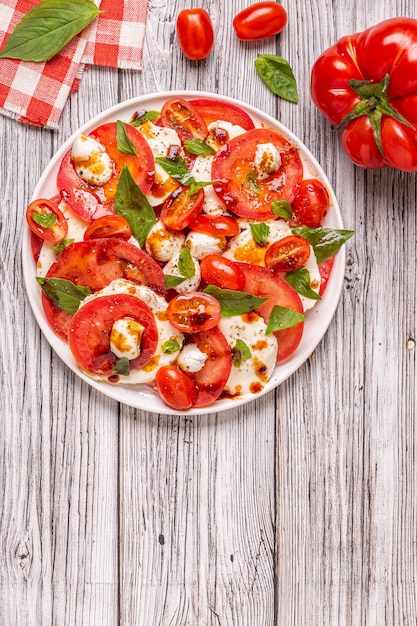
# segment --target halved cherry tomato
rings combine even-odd
[[[163,125],[174,129],[178,134],[182,141],[192,138],[197,138],[203,140],[207,137],[208,131],[206,123],[198,111],[186,100],[179,98],[173,98],[164,103],[161,112],[161,121]]]
[[[135,147],[137,156],[120,152],[117,147],[116,130],[116,123],[108,123],[100,126],[89,134],[105,147],[114,165],[114,173],[108,182],[101,186],[89,184],[80,178],[76,172],[71,159],[71,150],[69,150],[63,158],[57,176],[57,186],[62,196],[74,211],[84,219],[88,221],[105,215],[114,213],[114,200],[118,182],[122,169],[126,164],[134,180],[145,194],[150,190],[154,177],[154,161],[152,152],[148,144],[137,128],[129,124],[125,126],[127,135]]]
[[[220,319],[221,311],[219,301],[211,295],[201,292],[192,292],[190,291],[176,296],[169,302],[166,313],[171,325],[182,332],[191,333],[208,330],[217,325]]]
[[[214,39],[214,33],[211,19],[207,11],[201,8],[194,9],[183,9],[178,15],[176,25],[177,36],[182,50],[186,57],[192,60],[200,60],[206,58],[210,53],[213,47]]]
[[[207,284],[211,284],[221,288],[241,291],[245,283],[245,278],[244,274],[239,266],[229,259],[219,254],[210,254],[202,258],[200,262],[201,279]]]
[[[301,268],[307,261],[311,253],[310,245],[306,239],[300,235],[293,234],[282,238],[282,239],[273,243],[267,250],[264,258],[265,266],[277,272],[286,272],[295,270]]]
[[[30,233],[30,238],[31,250],[34,261],[37,263],[41,251],[43,246],[44,240],[42,239],[32,231]]]
[[[301,183],[299,192],[292,204],[293,214],[305,225],[312,228],[320,227],[329,207],[329,195],[325,186],[317,179],[304,179]]]
[[[102,238],[115,237],[128,241],[132,235],[132,232],[129,224],[125,218],[121,215],[111,214],[113,215],[106,215],[96,219],[92,220],[84,233],[84,240]]]
[[[244,291],[262,297],[267,297],[267,300],[255,311],[268,323],[273,306],[277,305],[303,313],[303,306],[300,298],[297,292],[282,278],[270,269],[246,263],[237,263],[241,268],[245,276],[245,280]],[[277,362],[282,362],[291,356],[297,348],[302,338],[304,327],[303,321],[294,326],[274,332],[278,342],[278,347]]]
[[[242,108],[235,104],[214,99],[207,98],[191,99],[190,104],[198,111],[203,118],[207,126],[211,123],[220,120],[229,122],[235,125],[240,126],[246,130],[251,130],[255,127],[252,119]]]
[[[298,193],[303,174],[303,166],[297,148],[276,130],[264,128],[258,128],[246,132],[234,138],[216,153],[212,167],[212,180],[219,182],[214,183],[214,189],[229,210],[238,216],[261,220],[275,217],[270,205],[274,201],[285,200],[291,204]],[[272,143],[279,152],[281,159],[281,166],[267,178],[260,180],[256,178],[255,156],[258,144]]]
[[[155,353],[158,340],[158,332],[153,314],[148,305],[134,296],[126,294],[117,294],[106,296],[100,296],[84,304],[74,315],[69,326],[68,341],[71,351],[78,365],[84,370],[92,374],[108,378],[112,376],[112,371],[119,358],[110,350],[110,337],[113,324],[118,320],[126,318],[134,320],[141,324],[144,328],[140,345],[141,353],[137,358],[130,360],[130,369],[138,369],[146,365]]]
[[[201,214],[189,224],[189,229],[199,232],[212,235],[216,237],[234,237],[240,233],[240,228],[235,218],[222,215],[214,216],[206,214]]]
[[[57,257],[46,274],[46,278],[55,277],[69,280],[75,284],[89,287],[93,291],[98,291],[117,278],[124,278],[133,282],[146,285],[163,295],[166,290],[164,276],[160,267],[148,254],[133,244],[117,238],[103,238],[69,244]],[[72,316],[62,311],[42,293],[42,302],[46,318],[51,327],[57,335],[66,340],[70,321]]]
[[[275,35],[281,32],[284,28],[287,22],[287,13],[285,9],[282,5],[275,2],[258,2],[247,7],[237,14],[233,20],[233,26],[239,39],[246,41],[253,41],[267,38]]]
[[[331,272],[335,261],[336,255],[333,255],[318,265],[319,270],[320,274],[320,284],[319,295],[322,296],[325,291],[327,287]]]
[[[204,191],[201,187],[198,192],[190,195],[188,187],[181,187],[172,194],[164,203],[160,214],[160,218],[165,227],[175,231],[182,230],[188,226],[196,217],[202,209],[204,201]]]
[[[36,235],[42,239],[56,244],[64,240],[68,230],[68,224],[66,219],[59,207],[58,204],[51,200],[42,198],[32,201],[28,206],[26,212],[26,219],[30,229]]]
[[[207,355],[207,359],[203,367],[197,372],[188,374],[196,386],[198,391],[198,397],[192,406],[197,407],[206,406],[212,403],[219,398],[229,377],[232,366],[232,354],[231,349],[224,336],[218,327],[214,327],[209,330],[188,335],[188,341],[195,344],[199,350]]]
[[[156,374],[156,386],[161,397],[166,404],[176,410],[185,410],[191,408],[197,400],[198,394],[197,388],[189,376],[176,365],[167,365],[161,367]]]

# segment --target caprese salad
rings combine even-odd
[[[159,110],[137,110],[129,120],[116,119],[76,138],[58,166],[55,196],[33,200],[27,208],[26,218],[31,231],[31,245],[45,317],[54,333],[66,342],[80,370],[96,380],[115,385],[148,385],[174,410],[205,407],[222,398],[240,398],[262,392],[274,371],[299,347],[309,310],[320,300],[326,288],[336,253],[353,232],[322,225],[331,203],[329,193],[322,181],[305,172],[298,148],[276,129],[258,125],[242,107],[219,99],[171,97]]]

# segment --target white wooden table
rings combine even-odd
[[[231,28],[232,16],[250,3],[246,0],[203,0],[200,4],[183,0],[150,0],[143,71],[138,73],[93,67],[84,74],[79,92],[68,102],[58,131],[39,130],[1,117],[1,227],[0,553],[0,625],[5,626],[392,626],[414,626],[417,622],[417,518],[416,321],[417,299],[416,176],[392,170],[365,171],[353,166],[344,153],[338,136],[313,105],[308,91],[311,66],[320,53],[340,37],[399,14],[417,18],[416,0],[285,2],[290,21],[279,37],[246,45],[238,41]],[[337,195],[346,227],[357,232],[347,244],[346,274],[340,303],[326,336],[305,364],[274,392],[228,412],[189,419],[154,414],[120,405],[79,380],[51,349],[35,321],[23,286],[21,248],[25,208],[43,169],[64,140],[83,123],[110,106],[137,95],[172,89],[204,90],[235,97],[272,114],[303,140],[322,164]],[[187,61],[179,51],[173,26],[180,8],[202,5],[210,11],[216,32],[215,50],[205,62]],[[264,52],[283,55],[293,67],[301,94],[298,106],[278,99],[267,90],[254,70],[254,58]]]

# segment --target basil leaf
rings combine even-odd
[[[271,209],[275,216],[287,219],[291,219],[293,215],[291,204],[285,200],[280,200],[276,201],[271,201]]]
[[[35,222],[40,225],[44,228],[49,228],[54,225],[57,219],[56,215],[52,213],[31,213],[30,215],[34,222]]]
[[[116,214],[122,215],[128,222],[131,228],[133,236],[136,238],[140,246],[143,247],[147,236],[151,228],[156,221],[156,217],[153,209],[145,195],[132,177],[126,164],[123,168],[117,187],[115,198],[115,210]]]
[[[266,329],[265,334],[269,335],[276,331],[292,327],[305,320],[305,315],[301,313],[291,309],[277,305],[274,305],[271,311],[269,321]]]
[[[249,312],[255,309],[268,299],[264,297],[260,297],[244,292],[219,288],[213,285],[208,285],[203,291],[215,297],[220,302],[221,308],[221,315],[225,317],[231,317]]]
[[[180,350],[180,346],[177,340],[168,340],[162,343],[162,350],[163,352],[168,354],[172,354]]]
[[[130,373],[130,363],[128,358],[126,357],[122,357],[117,360],[112,370],[112,374],[117,374],[125,376],[128,376]]]
[[[174,288],[185,281],[186,279],[185,277],[170,275],[164,275],[165,284],[167,289],[171,289]]]
[[[308,270],[304,267],[303,267],[296,270],[286,273],[285,280],[301,295],[308,298],[316,300],[320,300],[321,296],[315,291],[311,287],[310,282],[311,284],[310,274]]]
[[[192,195],[196,194],[199,190],[201,188],[214,184],[214,182],[212,181],[197,181],[193,180],[189,185],[189,190],[188,195]]]
[[[189,248],[186,245],[181,251],[178,261],[178,269],[181,275],[187,278],[191,278],[195,276],[195,270],[196,272],[195,264],[192,258]]]
[[[268,225],[264,223],[250,223],[250,228],[253,238],[259,245],[263,246],[266,244],[270,229]]]
[[[183,158],[179,157],[173,160],[166,157],[157,157],[155,159],[168,174],[173,178],[177,180],[186,186],[189,186],[192,182],[196,182],[194,178],[188,168]]]
[[[138,156],[136,148],[134,144],[130,139],[127,134],[126,127],[126,123],[120,120],[116,120],[116,137],[117,147],[119,151],[123,154]]]
[[[298,91],[296,81],[292,70],[288,62],[283,57],[269,54],[259,54],[255,62],[255,67],[259,75],[263,81],[272,92],[282,98],[291,102],[298,103]]]
[[[215,154],[215,150],[203,140],[196,138],[191,138],[193,139],[188,139],[183,142],[184,147],[190,154],[199,155],[210,155]]]
[[[68,280],[60,278],[49,278],[37,277],[36,279],[46,296],[59,308],[63,311],[72,314],[76,313],[80,304],[91,292],[90,288],[76,285]]]
[[[73,243],[74,243],[75,239],[71,238],[69,239],[65,239],[61,242],[53,246],[52,245],[53,250],[57,253],[59,253],[69,245]]]
[[[254,193],[258,195],[260,195],[261,191],[259,187],[259,185],[257,175],[255,171],[251,171],[247,174],[246,178],[246,182],[250,190]]]
[[[334,255],[348,239],[352,237],[355,233],[355,231],[349,230],[336,229],[321,227],[317,228],[301,227],[293,230],[293,232],[302,236],[308,241],[313,248],[316,257],[317,263],[320,263]]]
[[[11,58],[25,61],[42,62],[49,60],[63,48],[73,37],[84,29],[98,14],[102,13],[91,0],[43,0],[29,11],[16,26],[0,52],[0,58]]]
[[[142,111],[137,113],[137,117],[132,118],[129,123],[135,127],[141,126],[144,122],[149,121],[153,122],[157,120],[160,116],[160,112],[155,110],[151,110],[149,111]]]
[[[234,367],[239,368],[242,362],[251,358],[252,354],[249,347],[242,339],[238,338],[236,341],[235,345],[232,349],[232,363]]]

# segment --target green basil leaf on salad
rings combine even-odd
[[[180,350],[180,346],[177,340],[173,339],[172,339],[165,341],[162,345],[162,349],[164,353],[168,354],[172,354]]]
[[[63,311],[72,314],[76,313],[80,304],[85,298],[87,296],[92,293],[89,287],[75,285],[74,283],[66,279],[50,277],[52,278],[37,277],[36,280],[41,287],[45,295],[59,308]]]
[[[260,223],[250,223],[250,228],[253,238],[259,245],[263,246],[266,244],[270,230],[269,226],[262,222]]]
[[[280,218],[291,219],[293,215],[291,204],[285,200],[280,200],[276,201],[272,201],[271,205],[271,209],[275,216]]]
[[[34,222],[35,222],[45,228],[48,228],[54,225],[57,219],[56,215],[52,213],[31,213],[30,215]]]
[[[71,238],[69,239],[65,239],[61,242],[52,246],[53,250],[58,254],[69,245],[75,242],[75,239]]]
[[[194,177],[189,170],[183,158],[181,156],[174,159],[170,159],[166,157],[157,157],[155,159],[168,174],[183,185],[189,187],[189,195],[193,195],[198,192],[200,188],[213,184],[213,181],[196,181]]]
[[[126,357],[120,357],[115,364],[114,368],[112,370],[112,374],[116,374],[124,376],[129,376],[130,372],[130,363],[128,358]]]
[[[145,195],[132,177],[126,164],[123,168],[117,187],[115,198],[115,210],[116,214],[122,215],[128,222],[131,228],[133,236],[136,238],[140,246],[144,246],[148,233],[156,221],[156,217],[153,209]]]
[[[218,300],[221,306],[221,315],[224,317],[231,317],[249,312],[260,306],[264,302],[268,299],[265,297],[260,297],[244,292],[220,288],[213,285],[207,285],[203,292],[210,294]]]
[[[278,305],[274,305],[271,311],[269,320],[265,334],[269,335],[276,331],[282,330],[293,326],[305,320],[305,315],[297,311]]]
[[[181,275],[187,278],[191,278],[195,276],[195,264],[192,258],[189,248],[186,245],[181,251],[179,256],[178,263],[178,269]]]
[[[285,280],[301,295],[308,298],[316,300],[320,300],[321,296],[315,291],[311,287],[311,280],[309,271],[304,267],[299,268],[299,269],[286,273]]]
[[[44,0],[27,12],[16,26],[0,52],[0,58],[11,58],[25,61],[40,62],[47,61],[57,54],[72,38],[80,32],[102,12],[91,0]]]
[[[190,154],[199,155],[210,155],[215,154],[215,150],[203,140],[196,138],[191,138],[193,139],[188,139],[183,142],[184,147]]]
[[[134,144],[130,139],[127,134],[126,127],[126,123],[120,120],[116,120],[116,139],[118,151],[122,153],[135,156],[138,156],[136,148]]]
[[[322,227],[317,228],[302,227],[293,229],[293,232],[302,236],[308,241],[313,248],[317,261],[319,264],[334,255],[348,239],[352,237],[355,233],[355,231]]]
[[[137,112],[133,118],[129,122],[132,126],[137,127],[141,125],[147,121],[153,122],[158,120],[160,116],[160,112],[155,110],[145,111]]]
[[[298,103],[298,93],[297,84],[292,69],[287,60],[280,56],[268,54],[259,54],[255,62],[255,67],[259,75],[268,88],[276,95],[284,99],[294,103]]]
[[[254,193],[258,195],[260,195],[261,191],[259,187],[258,179],[257,175],[255,171],[251,171],[247,174],[246,178],[246,182],[250,190]]]
[[[165,274],[167,275],[164,275],[165,284],[167,289],[171,289],[174,288],[182,283],[186,280],[186,277],[171,275]]]
[[[239,368],[243,361],[250,359],[253,356],[249,347],[242,339],[238,338],[236,341],[235,345],[232,350],[232,362],[234,367]]]

